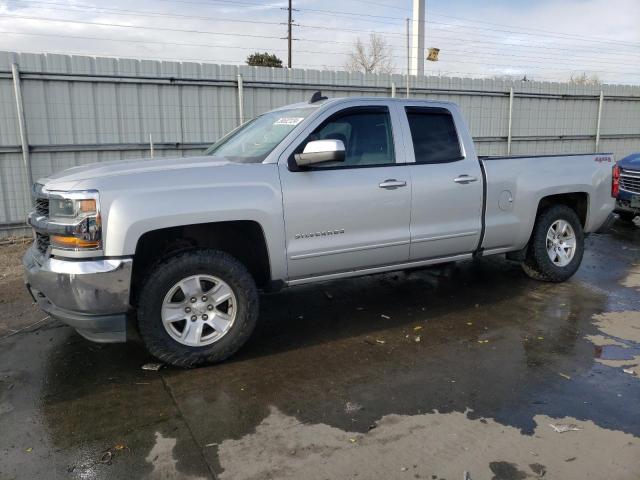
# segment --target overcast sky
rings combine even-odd
[[[427,0],[426,47],[440,47],[440,62],[426,62],[427,74],[475,77],[510,75],[538,80],[565,81],[573,74],[597,75],[605,83],[640,84],[640,0]],[[0,49],[16,51],[70,53],[156,59],[192,60],[239,64],[253,51],[270,51],[286,61],[286,1],[264,2],[252,0],[0,0]],[[410,16],[411,0],[292,0],[295,8],[293,67],[316,69],[342,69],[357,37],[365,41],[373,30],[382,35],[393,50],[395,73],[406,73],[405,17]]]

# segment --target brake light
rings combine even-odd
[[[619,189],[620,169],[618,165],[613,166],[612,179],[611,193],[612,197],[617,198],[619,191]]]

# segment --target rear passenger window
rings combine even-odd
[[[462,156],[458,137],[451,114],[444,109],[411,107],[405,107],[413,142],[416,163],[443,163],[461,160]]]

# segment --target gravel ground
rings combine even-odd
[[[0,308],[0,338],[13,333],[45,317],[45,313],[39,312],[32,302],[24,284],[23,268],[21,260],[24,253],[31,244],[31,239],[21,239],[10,243],[0,245]],[[33,319],[38,316],[38,320]]]

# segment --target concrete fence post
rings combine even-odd
[[[509,100],[508,119],[508,123],[507,146],[507,155],[511,155],[512,131],[513,114],[514,92],[513,87],[511,87],[509,93]]]
[[[237,74],[237,84],[238,106],[238,113],[239,123],[241,126],[244,122],[244,108],[243,85],[243,79],[241,74]]]
[[[30,191],[33,180],[32,176],[30,160],[30,151],[26,124],[25,120],[22,95],[19,68],[17,63],[13,63],[11,68],[13,81],[17,112],[22,154],[25,174],[25,179],[28,187],[27,191],[30,200]]]
[[[396,97],[396,87],[395,82],[392,82],[391,85],[391,97],[394,98]]]
[[[600,140],[601,122],[604,97],[602,89],[600,92],[598,109],[597,118],[596,128],[595,147],[595,151],[597,154],[599,147]]]

